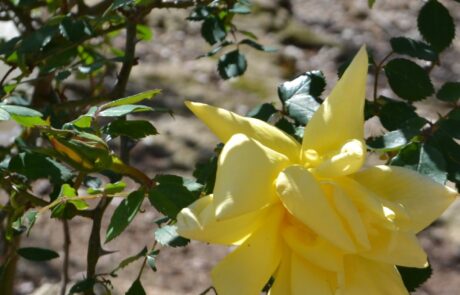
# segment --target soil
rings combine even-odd
[[[175,112],[174,118],[167,115],[154,115],[150,118],[161,134],[145,140],[133,150],[132,164],[152,176],[162,172],[190,176],[194,163],[210,156],[217,140],[206,128],[184,108],[183,101],[187,99],[211,103],[243,114],[258,103],[277,101],[277,84],[308,70],[321,69],[329,82],[327,91],[335,84],[338,65],[356,52],[362,44],[367,44],[375,59],[380,60],[390,51],[389,38],[396,36],[419,37],[416,28],[416,16],[422,1],[378,0],[373,9],[369,9],[365,0],[344,1],[322,0],[310,1],[292,0],[292,13],[274,6],[276,1],[257,0],[254,8],[256,12],[253,17],[239,17],[237,22],[260,37],[259,42],[279,48],[277,53],[261,53],[245,47],[250,67],[242,78],[222,82],[216,71],[217,58],[195,59],[211,48],[199,36],[200,24],[186,21],[187,12],[176,10],[155,10],[149,17],[149,23],[154,29],[154,40],[140,45],[137,52],[139,60],[128,89],[133,93],[155,88],[162,88],[164,92],[153,101],[154,106],[168,107]],[[197,295],[211,285],[208,271],[229,251],[225,248],[192,242],[189,247],[162,249],[157,263],[158,271],[154,273],[149,268],[142,274],[142,282],[148,294],[177,295],[188,294]],[[460,209],[458,203],[431,227],[420,234],[420,239],[430,258],[434,271],[433,277],[414,294],[455,295],[460,288],[460,218],[455,214]],[[159,217],[147,202],[143,206],[144,212],[139,214],[123,235],[104,246],[115,253],[101,257],[98,272],[105,272],[112,269],[124,258],[139,252],[143,247],[153,244],[154,221]],[[57,294],[60,277],[61,260],[57,259],[49,263],[31,263],[21,260],[19,267],[18,294]],[[70,273],[73,282],[84,278],[86,248],[91,223],[86,219],[77,218],[71,221],[71,250]],[[48,247],[62,252],[62,223],[42,216],[28,238],[23,239],[23,245]],[[442,57],[443,65],[433,70],[436,87],[442,81],[458,81],[460,74],[460,42],[458,37]],[[137,274],[140,264],[136,262],[130,265],[112,280],[114,287],[113,294],[124,294]],[[419,105],[419,113],[432,118],[444,105],[429,99]],[[454,1],[441,1],[448,6],[458,24],[460,20],[460,5]],[[105,216],[104,225],[109,222],[111,214],[116,206],[114,201]],[[381,81],[380,93],[392,96],[386,86],[386,81]],[[370,128],[379,133],[382,128]]]

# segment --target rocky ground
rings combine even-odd
[[[328,90],[335,83],[337,66],[355,53],[362,44],[366,44],[374,54],[376,60],[383,58],[390,50],[388,41],[390,37],[401,35],[418,38],[416,27],[416,13],[421,5],[420,1],[378,0],[373,10],[369,10],[365,0],[342,1],[324,0],[307,1],[293,0],[292,16],[287,10],[275,9],[271,0],[257,0],[255,8],[257,14],[253,17],[240,17],[242,27],[248,27],[260,37],[259,43],[277,46],[279,52],[272,54],[255,52],[247,47],[249,66],[247,73],[241,78],[225,82],[220,80],[216,72],[216,58],[195,59],[210,48],[199,36],[199,24],[185,21],[187,13],[183,11],[154,11],[149,18],[149,24],[155,29],[154,40],[139,47],[138,54],[140,61],[132,77],[129,91],[136,92],[158,87],[164,90],[153,105],[170,107],[175,113],[174,118],[164,115],[157,115],[150,118],[162,135],[147,139],[133,151],[133,164],[153,176],[159,173],[175,173],[189,176],[196,161],[208,157],[218,140],[185,109],[182,102],[186,99],[203,101],[244,113],[257,103],[277,100],[276,87],[282,81],[308,70],[321,69],[329,82]],[[189,294],[197,295],[210,285],[209,271],[216,262],[227,253],[227,249],[193,242],[189,247],[177,249],[162,249],[158,264],[158,272],[145,271],[142,280],[148,294],[175,295]],[[432,277],[416,294],[449,295],[457,294],[460,287],[460,233],[457,229],[460,222],[458,215],[459,206],[454,206],[441,220],[420,235],[421,240],[430,257],[434,270]],[[153,222],[158,216],[151,209],[149,204],[145,203],[145,213],[139,214],[124,234],[108,244],[105,248],[119,252],[102,257],[99,270],[103,272],[112,268],[123,258],[136,253],[146,245],[151,245],[153,241]],[[20,275],[17,294],[57,294],[60,266],[57,260],[51,263],[33,264],[22,261],[19,265]],[[71,278],[76,281],[82,278],[85,265],[86,246],[90,226],[87,220],[77,218],[71,222],[72,233],[71,258]],[[24,245],[45,246],[57,250],[62,249],[61,223],[42,217],[30,237],[23,240]],[[456,39],[454,45],[443,56],[444,64],[433,72],[435,79],[457,81],[460,76],[460,40]],[[137,273],[140,263],[134,263],[112,280],[115,287],[114,294],[124,294]],[[443,1],[451,10],[458,24],[460,20],[460,5],[452,1]],[[430,101],[430,108],[421,106],[420,111],[427,116],[433,116],[432,108],[443,108],[440,104]],[[382,93],[389,93],[387,89],[383,80]],[[111,215],[109,211],[104,221],[107,225]]]

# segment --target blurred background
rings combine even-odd
[[[259,38],[258,43],[278,48],[276,53],[265,53],[253,50],[245,50],[249,63],[248,70],[242,77],[224,82],[217,73],[216,58],[196,59],[211,48],[200,36],[200,24],[185,20],[190,12],[185,10],[154,10],[148,17],[148,24],[155,32],[152,41],[138,44],[136,57],[140,58],[128,84],[128,95],[159,87],[163,92],[152,101],[153,106],[169,108],[174,111],[174,118],[166,114],[149,116],[161,135],[145,139],[132,152],[132,165],[144,171],[150,176],[163,173],[190,176],[196,162],[205,160],[211,156],[218,141],[182,104],[185,99],[205,102],[244,114],[257,104],[264,102],[277,102],[277,84],[310,70],[322,70],[328,82],[326,94],[336,82],[338,66],[354,55],[364,43],[378,62],[391,51],[389,38],[399,36],[419,38],[416,26],[416,17],[423,1],[377,0],[373,10],[369,9],[367,0],[336,1],[332,0],[293,1],[253,0],[253,14],[234,21],[252,30]],[[199,294],[211,285],[209,271],[215,263],[229,252],[226,248],[192,242],[187,248],[163,248],[157,264],[158,272],[146,270],[141,281],[149,294],[173,295],[186,294]],[[460,217],[460,205],[455,204],[436,223],[420,234],[420,239],[430,258],[434,271],[433,275],[415,294],[455,295],[460,291]],[[123,235],[104,246],[115,253],[101,258],[99,272],[111,270],[121,259],[139,252],[144,246],[153,244],[153,225],[158,216],[150,205],[145,202],[143,214],[139,214]],[[58,294],[61,263],[58,259],[49,263],[33,263],[21,260],[19,265],[18,294]],[[86,220],[76,217],[71,222],[71,250],[70,273],[72,281],[82,280],[84,274],[86,258],[86,248],[90,227]],[[29,237],[23,239],[23,245],[43,246],[62,253],[62,224],[55,220],[44,217],[39,219]],[[437,87],[441,81],[460,81],[460,42],[458,37],[442,58],[443,64],[433,70],[434,83]],[[137,274],[139,261],[120,272],[120,276],[114,279],[114,294],[124,294]],[[417,104],[417,112],[426,118],[434,118],[445,109],[441,102],[428,99]],[[7,142],[18,129],[13,123],[0,123],[0,142]],[[460,6],[454,1],[443,1],[455,19],[457,24],[460,20]],[[9,38],[18,33],[10,23],[0,22],[0,33]],[[372,119],[366,133],[375,135],[385,131]],[[119,203],[113,201],[103,223],[108,224],[111,214]],[[391,95],[386,82],[382,77],[381,94]],[[37,189],[47,191],[46,183],[37,182]],[[7,71],[0,64],[0,73]]]

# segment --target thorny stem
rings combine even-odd
[[[63,251],[64,253],[62,270],[63,274],[62,275],[61,290],[60,294],[65,295],[66,293],[67,286],[69,279],[69,268],[70,246],[71,242],[70,229],[67,218],[62,220],[63,226],[64,240]],[[81,171],[76,178],[74,185],[74,190],[78,190],[82,183],[86,174]]]

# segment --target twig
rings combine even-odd
[[[69,257],[71,240],[70,235],[70,230],[67,218],[62,220],[63,224],[64,240],[64,244],[63,248],[64,252],[63,264],[62,269],[63,275],[60,294],[65,295],[66,293],[67,286],[69,279]]]
[[[138,274],[136,280],[140,280],[141,277],[144,269],[147,262],[148,256],[148,254],[154,251],[157,245],[157,242],[156,239],[152,247],[145,257],[142,264]]]
[[[374,102],[375,103],[377,99],[378,89],[378,84],[379,80],[380,72],[383,67],[385,62],[392,56],[394,52],[392,51],[384,57],[380,63],[376,65],[375,73],[374,86],[373,98]]]
[[[3,86],[4,83],[7,78],[16,68],[16,66],[12,66],[4,75],[0,82],[0,86]]]

